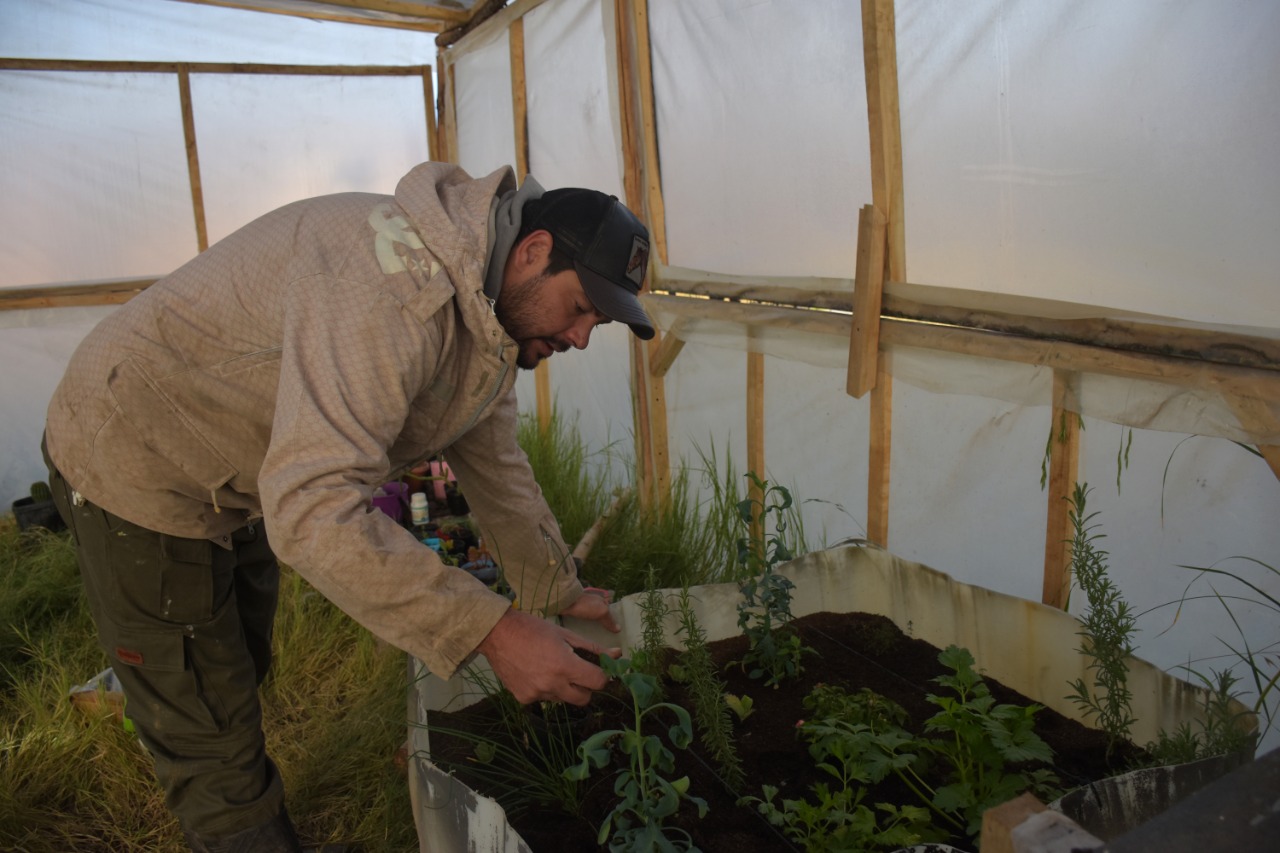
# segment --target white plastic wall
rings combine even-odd
[[[1274,299],[1280,219],[1280,112],[1273,108],[1280,7],[1266,3],[945,2],[898,0],[896,18],[904,153],[907,271],[909,281],[1084,304],[1280,333],[1280,301]],[[648,0],[656,110],[670,265],[727,274],[853,278],[858,208],[872,201],[859,3],[785,0],[747,4]],[[1050,425],[1048,373],[1032,368],[958,359],[901,351],[903,380],[894,384],[889,548],[905,558],[939,567],[962,580],[1038,601],[1041,593],[1047,502],[1040,480]],[[1173,607],[1195,574],[1180,565],[1231,568],[1280,597],[1276,577],[1236,555],[1280,566],[1280,484],[1261,459],[1227,440],[1123,428],[1086,416],[1080,468],[1116,581],[1141,616],[1140,653],[1164,667],[1223,668],[1240,638],[1222,606],[1211,598]],[[838,340],[791,359],[765,357],[765,473],[803,498],[806,529],[814,545],[865,535],[869,403],[844,394],[847,345]],[[696,465],[712,450],[745,471],[746,340],[695,340],[686,345],[665,380],[672,457]],[[551,360],[552,389],[562,410],[576,412],[588,441],[599,448],[630,429],[631,408],[619,395],[623,365],[568,355]],[[596,138],[595,119],[617,109],[611,89],[587,99],[541,69],[556,58],[527,54],[532,171],[541,179],[539,126],[554,126],[550,149]],[[552,13],[578,23],[564,49],[573,56],[590,37],[604,40],[588,53],[611,55],[612,31],[599,32],[594,19],[612,14],[612,2],[568,0],[544,4],[526,17],[526,39]],[[556,183],[590,183],[614,165],[617,147],[578,147]],[[1252,649],[1277,643],[1275,614],[1233,601]],[[463,45],[457,81],[460,98],[480,98],[461,68],[471,49]],[[1138,389],[1117,386],[1108,396],[1136,404]],[[945,392],[954,383],[995,397]],[[532,407],[532,382],[526,383],[521,405]],[[1219,578],[1222,592],[1248,592]]]
[[[163,275],[196,254],[197,244],[176,74],[0,71],[0,288]],[[305,77],[192,75],[191,87],[208,232],[211,242],[277,206],[305,197],[349,190],[392,192],[399,177],[428,156],[425,96],[420,77]],[[162,0],[6,0],[0,4],[0,56],[15,58],[345,65],[415,65],[436,63],[434,35],[374,27],[360,27]],[[0,311],[0,477],[0,503],[5,509],[45,475],[38,446],[48,399],[78,341],[111,308]]]
[[[953,2],[898,0],[896,17],[904,154],[907,278],[913,282],[1097,305],[1280,334],[1275,270],[1280,268],[1280,112],[1273,92],[1280,77],[1280,5],[1265,0]],[[853,277],[857,210],[871,199],[859,4],[847,0],[766,0],[759,2],[648,0],[669,263],[723,274]],[[174,77],[0,73],[0,286],[161,274],[196,251]],[[904,380],[894,382],[890,549],[970,582],[1037,600],[1040,589],[1047,504],[1039,480],[1049,424],[1048,383],[1032,369],[1013,375],[1014,396],[947,393],[956,377],[984,381],[996,366],[952,359],[946,373],[900,351]],[[293,198],[351,188],[385,191],[427,151],[421,92],[411,82],[196,78],[192,86],[211,237]],[[1259,458],[1229,441],[1138,429],[1117,486],[1117,462],[1130,431],[1086,415],[1081,462],[1116,580],[1139,612],[1177,599],[1194,575],[1181,565],[1232,568],[1280,598],[1277,579],[1239,556],[1280,567],[1280,484]],[[156,0],[0,3],[0,56],[413,64],[435,61],[432,37]],[[545,186],[585,185],[622,195],[612,0],[547,0],[524,17],[530,170]],[[765,474],[800,496],[813,545],[865,533],[869,403],[847,397],[839,342],[765,360]],[[105,309],[0,312],[1,371],[0,498],[18,497],[41,474],[36,452],[44,405],[70,348]],[[666,378],[672,457],[694,464],[712,448],[744,471],[746,366],[741,343],[692,341]],[[455,52],[460,163],[476,175],[515,162],[509,44],[505,32],[460,44]],[[588,354],[557,355],[550,372],[554,397],[595,449],[631,439],[627,332],[613,325],[599,329]],[[1223,644],[1240,639],[1220,604],[1211,598],[1142,615],[1141,654],[1163,666],[1222,666]],[[1252,649],[1276,643],[1275,615],[1233,602]],[[533,408],[532,378],[519,384],[523,409]],[[1223,593],[1246,592],[1218,578]]]

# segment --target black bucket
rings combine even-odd
[[[53,500],[49,499],[38,501],[31,497],[25,497],[13,502],[12,509],[20,531],[26,531],[35,527],[45,528],[53,532],[59,532],[66,529]]]

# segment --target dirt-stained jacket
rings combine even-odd
[[[438,451],[446,450],[451,467],[523,608],[555,613],[582,594],[564,543],[516,439],[515,344],[502,330],[483,291],[491,202],[515,185],[509,168],[475,181],[456,166],[427,162],[401,179],[394,196],[348,193],[301,201],[267,214],[221,241],[105,318],[80,345],[50,403],[46,434],[50,456],[73,488],[102,508],[159,533],[224,542],[240,526],[264,516],[274,551],[331,600],[382,638],[414,654],[446,678],[470,655],[510,604],[462,571],[444,565],[409,532],[369,505],[373,489]]]

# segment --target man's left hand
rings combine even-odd
[[[594,587],[587,587],[583,595],[571,604],[560,611],[561,615],[569,616],[579,619],[598,622],[605,628],[614,633],[619,633],[620,629],[609,608],[612,598],[612,592]]]

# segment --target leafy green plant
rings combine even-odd
[[[925,736],[914,736],[899,725],[906,715],[898,705],[869,691],[851,695],[827,684],[810,696],[805,706],[824,716],[800,724],[803,735],[810,741],[810,753],[824,761],[833,756],[853,768],[841,771],[851,778],[877,784],[892,773],[952,830],[975,835],[981,828],[982,812],[1027,790],[1050,797],[1058,781],[1050,769],[1014,769],[1028,762],[1052,762],[1052,751],[1034,731],[1034,717],[1041,707],[998,704],[974,667],[973,656],[965,649],[952,645],[940,653],[938,660],[952,671],[935,679],[948,693],[930,694],[925,699],[941,709],[925,722]],[[935,787],[926,777],[926,768],[931,766],[947,783]]]
[[[810,787],[810,799],[783,799],[780,804],[775,803],[779,788],[768,785],[762,786],[763,797],[741,797],[739,804],[754,805],[760,813],[808,851],[858,851],[909,846],[934,837],[927,808],[877,803],[874,809],[864,804],[866,785],[884,778],[880,768],[865,760],[871,750],[869,740],[877,730],[887,734],[887,727],[873,728],[867,720],[905,722],[906,714],[899,706],[867,689],[851,695],[838,686],[819,684],[804,700],[805,709],[815,716],[814,722],[799,721],[798,728],[810,743],[809,750],[819,769],[837,781],[835,785],[820,783]]]
[[[727,786],[737,792],[744,782],[742,765],[733,741],[733,728],[729,710],[739,711],[739,720],[750,712],[750,697],[732,697],[725,694],[723,683],[718,676],[707,645],[706,633],[698,621],[692,607],[688,588],[681,590],[678,602],[679,625],[678,632],[682,637],[684,648],[671,673],[687,685],[694,719],[701,742],[716,765]]]
[[[669,712],[676,720],[668,730],[668,739],[675,748],[686,749],[694,738],[690,714],[679,705],[656,701],[657,691],[654,676],[632,670],[630,660],[601,655],[600,664],[608,675],[619,680],[629,695],[634,716],[631,728],[604,730],[593,734],[578,746],[579,762],[564,771],[566,778],[577,781],[585,780],[593,769],[601,769],[610,764],[616,751],[622,763],[615,776],[614,793],[620,798],[600,827],[596,843],[604,844],[608,838],[610,853],[636,853],[640,851],[695,851],[691,837],[682,829],[665,826],[665,821],[676,813],[683,800],[697,806],[699,817],[705,816],[707,808],[705,801],[688,793],[690,782],[687,776],[672,781],[664,777],[675,770],[674,755],[658,735],[645,733],[645,719],[663,711]]]
[[[952,782],[936,791],[933,801],[942,810],[962,813],[967,820],[967,831],[973,835],[980,829],[982,813],[1028,789],[1044,792],[1057,783],[1056,776],[1044,768],[1027,772],[1009,771],[1008,765],[1034,761],[1052,763],[1052,751],[1034,731],[1034,716],[1043,706],[1035,705],[996,704],[988,687],[974,668],[974,659],[968,650],[951,645],[939,655],[939,661],[954,671],[934,679],[940,685],[950,688],[955,695],[928,695],[927,700],[942,709],[925,723],[926,732],[941,733],[945,737],[926,740],[927,749],[950,765]]]
[[[1073,529],[1071,548],[1072,570],[1076,583],[1086,596],[1087,606],[1081,618],[1082,630],[1078,633],[1083,639],[1078,651],[1089,658],[1088,670],[1093,673],[1093,683],[1088,685],[1082,677],[1070,683],[1073,692],[1067,697],[1077,705],[1087,717],[1093,717],[1108,736],[1108,756],[1119,742],[1128,739],[1134,720],[1132,713],[1132,693],[1128,685],[1128,659],[1134,648],[1132,640],[1136,627],[1136,620],[1121,592],[1110,579],[1108,571],[1108,554],[1095,544],[1103,537],[1090,523],[1099,513],[1086,515],[1088,485],[1077,483],[1073,492],[1069,514]]]
[[[785,511],[792,506],[792,494],[784,487],[771,485],[752,472],[747,475],[761,495],[760,499],[748,498],[738,503],[739,515],[749,534],[738,541],[738,560],[748,571],[748,577],[738,585],[743,598],[738,607],[738,624],[749,641],[742,663],[751,679],[765,677],[765,685],[776,687],[784,680],[802,672],[801,657],[812,650],[803,645],[792,624],[791,593],[795,583],[775,571],[776,565],[793,557],[783,538],[786,528]],[[768,517],[773,514],[775,530],[768,532]]]
[[[754,711],[754,700],[748,695],[740,695],[726,693],[724,696],[724,701],[726,705],[740,721],[745,721]]]
[[[772,824],[782,828],[790,839],[800,844],[807,853],[851,853],[879,849],[899,849],[917,844],[931,836],[928,809],[877,802],[874,810],[862,803],[867,791],[842,756],[831,756],[831,760],[825,760],[819,766],[836,776],[842,786],[837,788],[821,783],[812,787],[813,800],[783,799],[780,806],[774,802],[779,790],[776,786],[763,786],[763,798],[747,797],[739,802],[744,805],[755,804],[758,811]]]
[[[908,715],[900,705],[868,688],[862,688],[851,694],[841,686],[822,683],[815,686],[802,702],[812,719],[839,719],[852,724],[862,724],[875,731],[882,731],[892,727],[901,727],[907,725]]]

